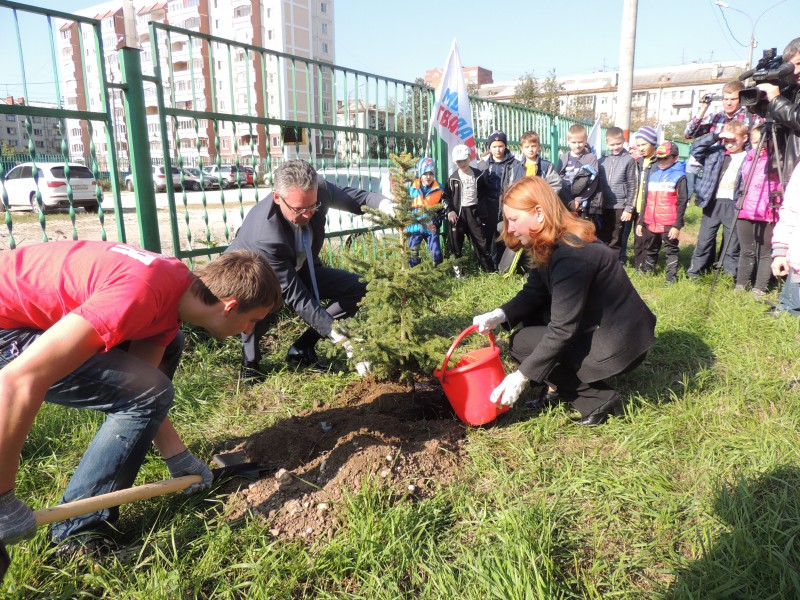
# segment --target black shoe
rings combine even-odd
[[[299,348],[293,345],[289,349],[287,353],[286,360],[289,365],[295,368],[305,367],[325,371],[327,370],[327,366],[320,362],[313,347]]]
[[[536,410],[542,410],[558,402],[560,398],[557,391],[550,391],[546,388],[537,398],[526,401],[526,408]]]
[[[251,386],[259,384],[264,382],[266,378],[265,374],[259,370],[259,363],[255,362],[245,361],[240,372],[240,379],[244,385]]]
[[[624,415],[622,398],[619,394],[615,394],[610,400],[588,415],[577,421],[579,425],[596,426],[605,423],[611,413],[618,417]]]

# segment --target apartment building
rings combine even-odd
[[[62,130],[64,125],[62,119],[48,117],[34,116],[30,117],[30,136],[26,124],[26,117],[10,114],[0,115],[0,145],[10,148],[21,153],[28,152],[31,139],[37,155],[61,153]],[[0,101],[7,105],[25,105],[25,99],[8,96]],[[56,108],[53,104],[41,103],[32,103],[29,105],[47,108]]]
[[[207,43],[204,39],[177,34],[161,35],[158,43],[163,96],[166,106],[180,109],[333,124],[331,72],[329,68],[312,66],[266,55],[222,42]],[[148,24],[153,21],[253,46],[333,64],[335,60],[334,13],[333,0],[176,0],[146,4],[134,1],[143,74],[156,74]],[[228,120],[193,119],[189,116],[167,119],[168,131],[162,132],[158,111],[158,91],[153,83],[145,82],[144,90],[151,155],[155,161],[163,157],[162,139],[168,139],[174,156],[178,150],[185,163],[209,162],[219,156],[224,163],[271,155],[278,158],[286,154],[332,156],[332,133],[307,140],[304,129],[285,128]],[[60,72],[67,107],[82,110],[102,110],[98,61],[90,30],[73,22],[62,22],[59,37]],[[100,19],[106,72],[109,82],[121,82],[117,49],[123,37],[124,25],[121,0],[83,9],[78,14]],[[110,102],[118,154],[123,170],[127,162],[127,135],[121,91],[111,89]],[[71,154],[86,155],[90,142],[86,125],[72,120],[68,123]],[[94,144],[99,155],[107,153],[105,132],[95,132]]]
[[[687,120],[699,111],[700,100],[705,94],[720,95],[724,84],[738,77],[747,67],[745,61],[732,62],[694,63],[675,66],[640,69],[634,71],[631,115],[641,120],[650,120],[664,124]],[[616,116],[616,103],[619,74],[614,71],[555,77],[560,86],[559,99],[560,113],[573,115],[586,120],[602,119],[609,123],[614,123]],[[508,102],[512,101],[519,80],[496,83],[480,86],[478,97]],[[715,99],[708,112],[717,112],[722,109],[721,102]]]

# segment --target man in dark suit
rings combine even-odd
[[[324,266],[318,257],[323,245],[327,212],[331,207],[360,215],[364,205],[393,215],[394,203],[383,195],[334,185],[324,180],[307,161],[291,159],[275,170],[272,193],[255,205],[246,216],[233,242],[225,252],[243,249],[256,251],[265,256],[278,277],[286,304],[302,317],[309,327],[288,349],[287,362],[293,366],[313,366],[317,364],[316,343],[325,336],[349,348],[349,342],[334,329],[334,320],[354,315],[367,287],[354,273]],[[242,335],[243,353],[243,380],[252,384],[264,379],[259,367],[261,356],[259,342],[269,327],[269,320],[258,322],[251,333]],[[324,300],[330,301],[326,308],[320,303]],[[359,371],[362,375],[365,365],[359,365]]]

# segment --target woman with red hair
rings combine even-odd
[[[596,240],[594,224],[571,214],[543,179],[535,177],[526,177],[514,183],[503,195],[503,230],[500,238],[510,249],[525,248],[532,254],[533,266],[521,291],[498,309],[475,317],[473,322],[484,334],[501,324],[509,329],[522,325],[511,337],[511,354],[521,364],[491,394],[492,402],[510,405],[516,402],[529,380],[549,387],[540,406],[557,398],[570,403],[581,413],[580,425],[600,425],[612,414],[622,415],[622,397],[602,380],[631,370],[640,364],[655,341],[654,333],[656,318],[638,294],[618,260],[618,253]]]

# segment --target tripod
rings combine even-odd
[[[754,157],[758,158],[765,144],[769,143],[775,155],[774,158],[770,152],[770,146],[767,147],[768,154],[767,171],[767,182],[773,167],[773,157],[776,162],[779,182],[779,190],[775,193],[782,197],[784,192],[783,183],[783,167],[776,135],[774,122],[772,118],[767,118],[763,125],[763,132],[756,147]],[[709,290],[708,305],[710,306],[711,297],[719,277],[728,248],[733,237],[738,217],[756,170],[755,165],[749,171],[741,193],[736,203],[733,218],[728,230],[730,234],[725,237],[721,251],[715,266],[714,278]],[[774,197],[771,192],[770,205],[774,205]]]

